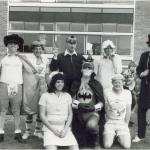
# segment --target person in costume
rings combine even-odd
[[[96,74],[96,78],[102,85],[104,89],[109,88],[113,87],[112,86],[111,78],[112,78],[114,74],[117,74],[122,72],[122,64],[120,56],[117,54],[116,53],[116,47],[112,41],[108,40],[107,40],[102,43],[102,54],[99,59],[95,60],[95,68],[94,70]]]
[[[105,101],[105,102],[106,122],[104,128],[103,136],[104,146],[106,148],[111,148],[113,144],[114,138],[117,137],[118,141],[121,145],[123,148],[128,149],[130,148],[131,142],[131,138],[129,129],[128,124],[130,119],[131,111],[131,107],[132,99],[131,92],[128,90],[123,88],[123,82],[124,78],[123,75],[119,74],[117,74],[112,77],[112,85],[113,85],[112,89],[107,89],[104,91]]]
[[[28,139],[31,134],[32,136],[31,130],[33,119],[33,115],[36,114],[37,114],[36,123],[35,128],[34,135],[40,138],[42,138],[43,137],[41,129],[42,126],[40,118],[38,112],[38,106],[37,108],[36,113],[34,107],[39,105],[38,104],[38,100],[40,99],[41,94],[47,91],[47,85],[45,79],[46,81],[46,75],[49,75],[49,68],[48,64],[49,64],[48,60],[44,59],[41,54],[42,54],[44,49],[42,43],[39,41],[33,41],[31,45],[31,49],[33,52],[33,54],[31,58],[30,56],[30,61],[37,71],[36,75],[38,80],[37,87],[38,85],[38,93],[37,100],[33,99],[31,99],[32,101],[35,100],[33,103],[30,103],[29,100],[27,101],[25,109],[27,114],[26,121],[26,130],[23,136],[23,139]],[[29,90],[28,92],[30,92]]]
[[[141,79],[141,84],[139,97],[138,104],[138,132],[134,139],[133,138],[132,142],[140,142],[140,141],[145,139],[146,131],[146,127],[148,122],[150,122],[150,120],[148,116],[150,116],[150,70],[149,72],[150,68],[150,34],[148,34],[148,41],[146,43],[148,47],[148,51],[142,53],[140,58],[139,63],[136,69],[138,77]]]
[[[7,48],[7,55],[2,58],[0,64],[0,142],[4,141],[4,133],[5,135],[4,128],[5,116],[8,110],[8,107],[10,103],[12,113],[14,117],[15,127],[15,139],[19,142],[24,142],[22,138],[21,132],[20,121],[20,113],[23,95],[22,91],[22,87],[24,82],[23,76],[23,72],[26,70],[28,72],[32,73],[32,74],[36,72],[35,68],[22,56],[17,53],[17,51],[22,44],[23,46],[24,41],[21,37],[16,34],[11,34],[13,35],[8,35],[4,37],[4,43]]]
[[[72,150],[79,150],[77,142],[71,130],[71,124],[73,115],[72,110],[71,103],[72,105],[72,99],[70,95],[66,92],[65,87],[65,76],[61,73],[57,73],[56,72],[50,81],[48,91],[42,95],[39,102],[40,110],[40,117],[44,125],[43,128],[44,136],[43,141],[44,139],[44,147],[48,150],[56,150],[58,146],[68,146]]]
[[[99,128],[99,121],[103,114],[101,113],[104,105],[103,89],[101,85],[98,81],[94,79],[94,67],[93,63],[89,62],[84,62],[82,66],[82,77],[80,82],[74,82],[72,88],[71,88],[74,100],[72,106],[76,111],[76,113],[78,120],[81,124],[81,125],[93,138],[92,145],[93,145],[95,149],[100,149]],[[100,114],[99,112],[100,110]]]

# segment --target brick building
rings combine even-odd
[[[78,51],[86,55],[90,44],[96,59],[101,52],[101,44],[104,40],[109,39],[113,40],[117,47],[117,52],[121,55],[123,62],[124,66],[126,66],[130,60],[134,59],[137,63],[141,53],[146,50],[147,33],[150,33],[150,21],[149,19],[150,13],[149,9],[150,5],[150,1],[118,0],[11,0],[7,1],[3,0],[4,1],[0,1],[0,15],[1,19],[0,24],[0,40],[1,52],[4,48],[2,40],[4,35],[14,33],[18,34],[24,38],[25,42],[22,52],[29,55],[31,51],[30,51],[29,47],[32,41],[35,40],[40,39],[45,45],[46,52],[48,57],[52,57],[51,53],[52,51],[52,47],[57,46],[61,52],[65,50],[65,38],[69,35],[73,34],[77,36],[78,40]]]

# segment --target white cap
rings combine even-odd
[[[124,76],[121,74],[116,74],[112,77],[112,81],[119,80],[124,80]]]
[[[109,46],[111,46],[114,50],[116,48],[114,44],[111,40],[107,40],[102,43],[102,48],[103,50]]]

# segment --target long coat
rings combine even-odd
[[[141,55],[139,63],[136,70],[137,72],[137,74],[141,79],[141,85],[139,99],[139,106],[144,109],[146,109],[150,108],[150,70],[149,71],[148,75],[145,77],[143,77],[141,78],[140,75],[142,72],[148,69],[150,69],[150,57],[150,52],[149,51],[147,52],[142,53],[142,55]]]

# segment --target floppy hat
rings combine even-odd
[[[109,46],[111,46],[114,50],[116,48],[114,44],[111,40],[107,40],[102,43],[102,48],[103,50]]]

